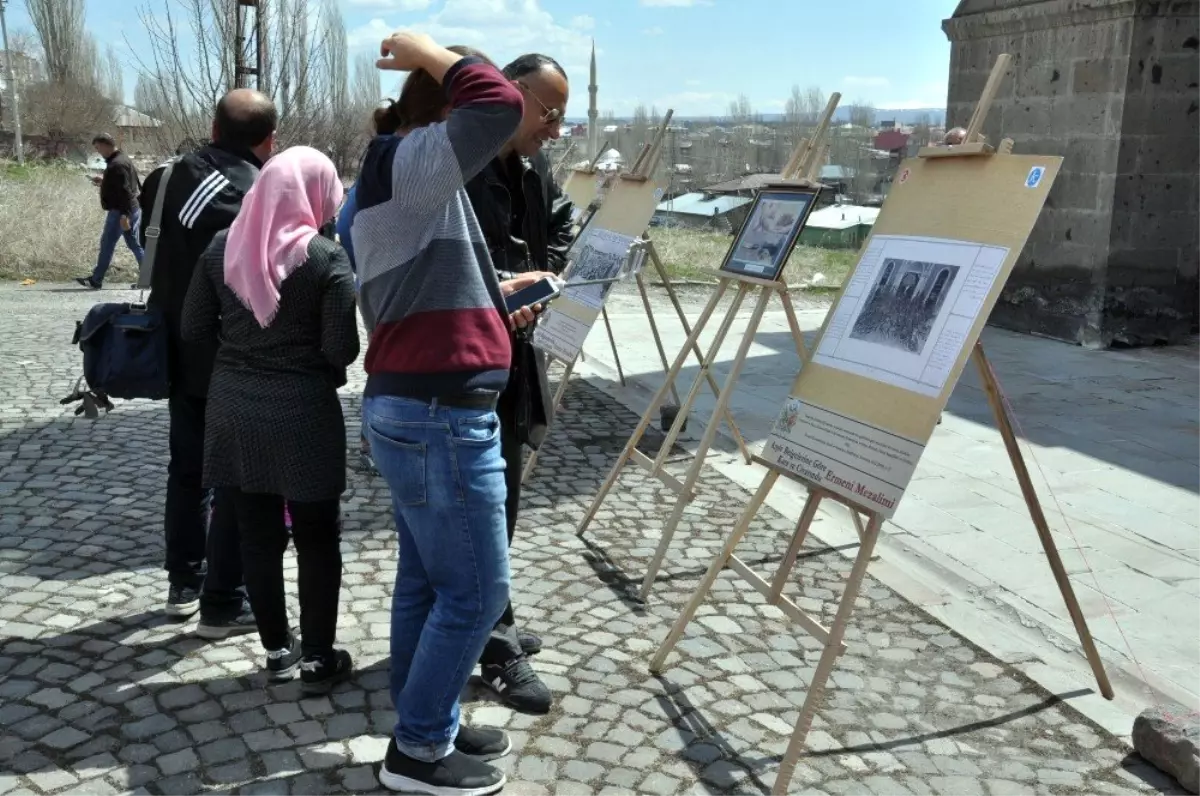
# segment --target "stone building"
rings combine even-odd
[[[1198,318],[1197,266],[1200,252],[1200,0],[962,0],[943,27],[952,45],[946,126],[967,122],[998,54],[1011,53],[1014,63],[983,129],[992,144],[1007,136],[1015,141],[1014,152],[1062,155],[1064,165],[1026,248],[991,319],[994,324],[1096,347],[1173,342],[1195,332]]]

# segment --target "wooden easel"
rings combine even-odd
[[[758,328],[772,296],[778,296],[783,306],[795,347],[802,361],[806,358],[805,343],[786,284],[781,277],[777,280],[767,280],[722,271],[718,285],[668,372],[666,380],[653,398],[577,530],[577,536],[582,536],[627,463],[634,462],[676,493],[676,500],[638,594],[643,601],[647,599],[686,507],[695,497],[695,485],[717,433],[720,419],[729,415],[729,403]],[[717,392],[717,403],[682,482],[665,471],[666,460],[680,433],[704,380],[712,380],[710,370],[746,297],[757,290],[758,298],[725,382]],[[636,447],[650,424],[652,416],[664,399],[722,299],[735,282],[737,291],[701,363],[701,368],[655,458],[651,460]],[[833,93],[812,138],[801,141],[783,170],[782,179],[812,186],[820,170],[824,141],[841,94]]]
[[[769,469],[731,532],[722,551],[714,558],[707,572],[650,663],[650,671],[660,673],[668,657],[726,565],[824,646],[774,784],[773,795],[786,794],[837,656],[845,651],[843,637],[885,518],[879,511],[865,509],[859,504],[756,456],[755,460]],[[847,506],[858,524],[865,518],[867,523],[860,533],[861,542],[831,625],[826,627],[782,594],[821,502],[828,499]],[[1114,694],[1046,521],[1017,440],[999,385],[981,344],[976,340],[969,355],[977,366],[1001,436],[1044,551],[1102,695],[1111,700]],[[770,584],[734,553],[781,474],[807,487],[808,495],[789,545]],[[994,95],[1009,66],[1010,56],[1002,55],[998,60],[974,114],[966,141],[957,147],[935,147],[918,155],[923,158],[964,157],[1006,157],[1011,151],[1011,141],[1002,142],[998,153],[980,140],[979,133]],[[980,319],[973,333],[977,337],[984,320]]]
[[[620,194],[622,184],[641,185],[647,183],[660,157],[667,128],[673,115],[673,110],[668,110],[654,136],[642,149],[629,172],[619,175],[617,184],[613,188],[614,193]],[[691,338],[692,329],[672,284],[670,277],[651,241],[644,237],[635,243],[628,256],[636,258],[641,250],[653,266],[671,301],[685,334]],[[640,269],[635,275],[635,280],[664,372],[669,372],[669,365],[643,275]],[[566,367],[553,397],[554,408],[559,409],[576,362],[584,356],[581,349],[579,356],[568,362],[554,356]],[[601,310],[601,317],[605,325],[621,385],[626,386],[616,343],[605,305]],[[749,449],[729,410],[723,414],[747,464],[751,459]],[[700,346],[693,342],[691,349],[699,363],[715,396],[720,397],[720,387],[705,366]],[[633,219],[619,218],[615,222],[628,229],[639,227],[645,230],[650,217]],[[522,482],[530,477],[538,458],[538,451],[532,451],[528,458],[522,473]],[[592,193],[586,194],[587,186],[579,185],[575,193],[590,204],[595,195],[595,181],[589,180]],[[575,179],[577,174],[586,179],[595,175],[595,158],[588,169],[574,171],[569,179]],[[667,378],[677,405],[679,400],[672,378]]]

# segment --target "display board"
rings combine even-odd
[[[566,276],[567,289],[544,313],[535,330],[533,340],[536,347],[565,362],[573,361],[579,354],[590,331],[600,315],[612,285],[593,285],[572,289],[570,284],[585,280],[610,279],[629,272],[641,260],[636,257],[630,263],[629,250],[647,226],[663,193],[662,188],[651,180],[618,178],[614,180],[602,204],[586,221],[586,225],[571,248]]]
[[[719,270],[724,273],[770,280],[778,280],[815,203],[819,189],[800,187],[773,187],[759,192],[746,219],[729,250]]]
[[[762,451],[762,459],[885,517],[892,517],[991,310],[1028,237],[1058,173],[1062,158],[1053,156],[1007,155],[1000,157],[914,159],[905,161],[857,264],[825,322],[812,357],[799,374]]]
[[[602,202],[610,184],[615,177],[615,172],[604,172],[587,169],[576,169],[571,171],[562,187],[562,193],[573,203],[572,222],[578,224],[582,224],[591,207]]]

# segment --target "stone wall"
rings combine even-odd
[[[991,319],[998,325],[1097,347],[1177,341],[1194,330],[1197,320],[1200,154],[1200,97],[1199,0],[962,0],[953,17],[942,24],[952,44],[947,124],[966,124],[998,54],[1012,54],[1013,64],[983,130],[991,142],[1012,137],[1015,152],[1061,155],[1065,162],[1044,210]]]

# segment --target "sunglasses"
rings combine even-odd
[[[527,94],[533,98],[542,109],[543,113],[539,120],[546,124],[562,120],[563,112],[556,108],[549,108],[525,82],[517,80],[517,85],[523,89]]]

